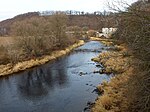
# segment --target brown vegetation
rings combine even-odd
[[[5,20],[0,22],[0,36],[4,36],[5,34],[5,36],[10,35],[10,29],[11,25],[15,22],[24,20],[25,19],[29,19],[33,17],[39,17],[38,12],[31,12],[27,13],[18,15],[13,18]]]
[[[128,85],[129,85],[127,88],[128,97],[127,97],[129,105],[127,109],[129,111],[133,112],[137,111],[142,112],[149,112],[150,110],[150,102],[149,98],[150,92],[149,80],[150,76],[150,3],[149,1],[145,2],[141,1],[138,1],[128,8],[128,12],[124,14],[122,14],[123,17],[121,21],[119,26],[119,30],[113,37],[118,40],[125,42],[129,49],[130,48],[131,49],[133,53],[132,53],[135,58],[134,57],[133,65],[135,66],[132,75],[128,81]]]
[[[40,18],[33,17],[29,19],[26,19],[22,21],[18,21],[14,23],[11,27],[11,36],[13,37],[1,37],[1,43],[0,50],[1,48],[0,55],[0,75],[10,74],[22,70],[24,70],[31,67],[46,63],[48,61],[59,57],[67,53],[76,47],[83,44],[83,42],[78,43],[78,39],[74,36],[67,36],[66,32],[67,16],[63,14],[55,14],[47,18],[43,17],[38,17]]]
[[[101,84],[98,88],[105,93],[101,96],[103,98],[99,97],[93,109],[94,112],[149,112],[150,110],[150,99],[149,101],[150,89],[149,81],[150,75],[150,54],[149,50],[150,46],[150,32],[150,28],[149,23],[150,25],[150,19],[149,12],[150,6],[149,2],[147,2],[139,1],[134,4],[128,8],[128,12],[126,12],[122,13],[122,18],[119,24],[119,28],[112,38],[119,41],[119,43],[124,43],[122,48],[122,45],[118,44],[117,50],[113,51],[107,52],[102,53],[98,59],[95,59],[98,61],[102,63],[105,67],[106,73],[109,72],[116,74],[114,75],[116,76],[112,78],[110,82],[106,84]]]
[[[84,41],[80,40],[82,41],[79,41],[79,42],[72,45],[68,47],[63,50],[59,50],[51,52],[50,54],[44,55],[40,57],[35,59],[31,59],[26,61],[21,62],[17,62],[15,65],[11,63],[10,63],[6,65],[0,65],[0,76],[3,76],[11,74],[17,72],[22,71],[28,68],[29,68],[43,64],[44,64],[49,61],[56,59],[68,53],[74,49],[75,48],[84,44]]]
[[[68,37],[67,36],[65,32],[66,32],[66,26],[67,16],[62,14],[57,15],[57,14],[47,18],[42,17],[40,18],[31,18],[26,20],[20,21],[15,22],[12,26],[11,29],[11,35],[12,37],[7,38],[6,36],[5,41],[9,43],[9,45],[7,44],[3,44],[1,48],[2,50],[3,48],[3,55],[7,57],[5,58],[7,59],[1,58],[1,64],[8,63],[15,63],[19,61],[27,60],[33,58],[39,57],[46,54],[49,54],[51,51],[56,50],[62,49],[78,41],[76,38]],[[13,40],[13,43],[10,43],[10,40]],[[3,61],[6,60],[8,61]]]
[[[103,14],[99,15],[91,14],[93,15],[87,14],[82,14],[80,15],[68,15],[67,27],[69,27],[76,26],[84,29],[85,28],[97,30],[101,31],[101,28],[106,27],[114,27],[116,26],[118,17],[114,14],[107,15]],[[51,15],[43,16],[39,16],[39,12],[28,12],[30,13],[21,14],[13,18],[5,20],[0,22],[0,36],[8,35],[12,35],[10,34],[11,25],[15,23],[15,22],[22,21],[33,18],[37,18],[37,19],[42,17],[47,18],[48,18],[54,15]],[[53,12],[53,14],[57,13],[55,12]]]
[[[8,62],[9,58],[8,54],[8,50],[11,51],[10,47],[11,48],[10,46],[12,46],[14,42],[14,39],[10,37],[0,37],[0,64],[4,63],[3,64],[9,63]]]
[[[115,45],[115,46],[118,50],[118,46],[120,48],[119,50],[104,52],[99,55],[99,57],[93,59],[100,63],[105,67],[105,73],[111,73],[115,74],[115,77],[112,78],[109,83],[105,82],[104,82],[100,85],[97,87],[103,94],[104,95],[100,96],[96,102],[95,106],[93,107],[92,111],[97,112],[115,112],[119,111],[121,112],[125,112],[125,107],[123,106],[127,106],[127,102],[126,85],[127,85],[129,76],[132,74],[132,70],[133,68],[131,67],[132,59],[132,55],[124,56],[124,53],[128,51],[128,50],[125,45]],[[107,43],[107,42],[108,41],[104,42]]]
[[[98,41],[102,41],[100,42],[107,46],[111,46],[115,44],[113,42],[116,40],[103,38],[90,37],[90,40]]]

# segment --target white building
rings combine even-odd
[[[102,33],[97,32],[96,35],[98,37],[102,37],[103,36],[107,38],[108,38],[114,33],[117,31],[117,28],[102,28]]]

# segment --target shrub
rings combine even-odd
[[[13,24],[11,29],[12,33],[12,35],[16,36],[17,38],[16,40],[18,48],[22,49],[28,57],[36,57],[40,56],[44,54],[50,53],[51,50],[64,48],[65,47],[75,42],[75,39],[69,38],[67,37],[65,32],[66,30],[66,28],[67,16],[63,14],[55,14],[46,18],[42,17],[35,17],[27,20],[19,21]]]
[[[101,103],[106,110],[110,110],[113,102],[111,101],[113,101],[111,97],[108,95],[102,95],[100,99],[101,99]]]

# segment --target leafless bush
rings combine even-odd
[[[50,53],[51,50],[56,49],[60,49],[69,45],[72,44],[70,38],[69,39],[66,35],[66,28],[67,16],[63,14],[54,14],[54,15],[47,17],[38,17],[40,18],[35,17],[27,20],[19,21],[13,24],[11,30],[12,28],[12,35],[16,36],[17,38],[16,40],[18,48],[22,50],[26,53],[26,57],[35,57],[40,56],[44,54]]]
[[[69,26],[71,27],[67,27],[67,31],[69,35],[70,34],[71,37],[80,39],[82,36],[83,35],[82,28],[78,26]]]
[[[3,64],[8,63],[8,59],[7,52],[4,46],[2,44],[0,47],[0,64]]]
[[[146,112],[150,111],[150,107],[149,102],[150,102],[149,98],[150,92],[149,84],[150,74],[150,65],[149,67],[150,59],[150,6],[149,2],[137,1],[139,2],[136,2],[127,8],[126,9],[125,11],[121,11],[119,8],[114,11],[118,11],[117,10],[121,13],[119,15],[121,19],[120,20],[117,32],[112,36],[116,39],[118,39],[126,43],[130,49],[132,49],[134,57],[137,58],[135,66],[136,66],[135,75],[132,76],[134,77],[130,77],[128,86],[128,96],[129,104],[128,111],[135,112],[135,111]],[[121,4],[126,4],[124,3],[123,3]]]

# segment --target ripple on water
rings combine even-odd
[[[27,112],[49,112],[81,112],[86,108],[88,104],[95,101],[97,94],[96,86],[104,80],[109,80],[110,76],[103,74],[94,74],[93,71],[95,70],[99,70],[101,66],[96,66],[97,64],[91,61],[91,58],[98,56],[99,52],[102,52],[105,47],[104,45],[96,41],[91,41],[82,46],[78,48],[73,52],[68,55],[61,58],[60,59],[32,69],[27,70],[21,73],[5,78],[0,78],[0,110],[3,112],[18,112],[22,111]]]

